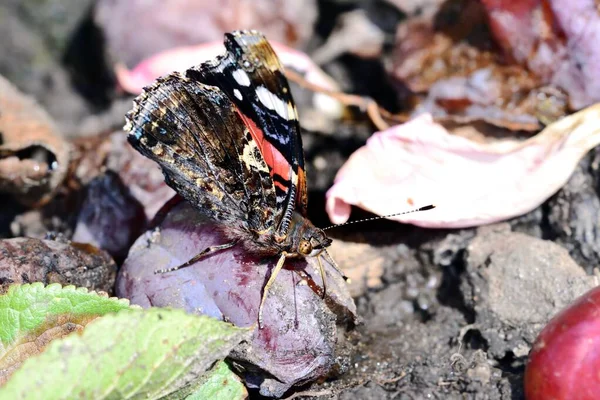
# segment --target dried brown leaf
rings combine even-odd
[[[21,93],[5,79],[0,76],[0,192],[10,193],[20,202],[27,205],[41,204],[49,200],[53,195],[66,176],[70,159],[71,145],[63,139],[48,114],[31,98]]]
[[[428,112],[439,122],[469,123],[483,121],[493,125],[514,130],[534,131],[564,116],[567,111],[568,99],[565,93],[543,81],[520,65],[508,65],[499,52],[495,51],[491,36],[487,34],[484,10],[481,5],[465,0],[464,8],[456,17],[444,20],[439,10],[435,25],[431,19],[413,18],[400,25],[397,33],[395,50],[389,72],[410,90],[412,106],[410,111],[413,115]]]

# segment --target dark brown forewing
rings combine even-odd
[[[135,149],[160,164],[168,184],[187,200],[206,215],[216,221],[231,224],[238,228],[266,229],[274,224],[275,189],[263,183],[269,179],[268,168],[260,156],[257,148],[234,105],[222,91],[215,87],[208,86],[180,74],[175,73],[159,79],[134,100],[134,108],[128,113],[125,129],[129,132],[128,139]]]
[[[283,73],[283,68],[272,48],[263,35],[255,31],[240,31],[225,35],[226,54],[216,60],[186,71],[186,76],[220,88],[241,111],[246,119],[245,123],[260,149],[262,157],[269,168],[271,178],[277,194],[277,231],[282,235],[286,234],[293,211],[297,210],[306,215],[306,187],[304,173],[304,159],[297,113],[286,78]]]

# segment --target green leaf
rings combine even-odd
[[[206,399],[217,400],[242,400],[248,398],[248,392],[238,376],[229,369],[228,365],[224,362],[220,361],[209,371],[203,377],[200,386],[191,394],[184,398],[187,400],[202,400]]]
[[[96,399],[156,399],[172,393],[196,380],[216,361],[224,358],[232,348],[249,335],[250,331],[212,318],[187,314],[183,310],[157,309],[145,310],[127,310],[98,319],[87,326],[81,335],[71,335],[51,343],[43,353],[27,360],[0,391],[0,398],[21,399],[70,399],[74,397]]]
[[[31,356],[41,352],[48,343],[54,339],[62,337],[74,331],[82,330],[85,325],[94,319],[105,314],[129,308],[129,301],[110,298],[105,294],[100,294],[72,286],[63,287],[57,283],[45,286],[41,282],[23,285],[14,285],[9,288],[8,292],[0,297],[0,383],[5,382],[12,372],[20,366],[23,361]]]

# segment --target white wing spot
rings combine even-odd
[[[259,100],[264,106],[271,110],[273,110],[282,118],[289,121],[289,111],[288,104],[281,99],[276,95],[271,92],[264,86],[260,86],[256,89],[256,93]]]
[[[240,100],[243,100],[243,97],[241,93],[238,89],[234,89],[234,91],[233,92],[235,97]]]
[[[249,77],[245,71],[241,69],[237,69],[232,72],[233,77],[239,85],[247,87],[250,86],[250,81]]]
[[[239,158],[246,163],[253,170],[260,171],[268,173],[269,171],[267,166],[256,159],[254,155],[258,148],[256,142],[252,141],[247,143],[243,149],[243,154]]]

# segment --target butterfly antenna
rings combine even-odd
[[[398,216],[412,213],[434,209],[436,206],[432,204],[424,206],[415,209],[387,215],[369,218],[353,221],[346,222],[341,224],[332,225],[328,227],[321,228],[323,231],[337,227],[358,223],[366,222]]]

